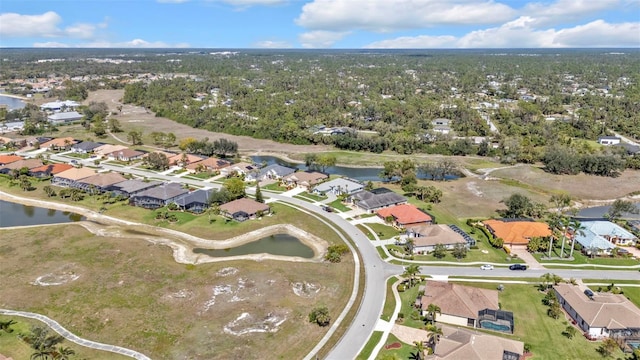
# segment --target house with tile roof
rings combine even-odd
[[[320,195],[324,195],[328,193],[333,194],[337,196],[350,195],[360,191],[364,189],[364,184],[360,182],[351,179],[345,178],[337,178],[322,183],[317,185],[313,188],[313,192]]]
[[[130,204],[144,208],[153,209],[168,205],[181,196],[189,192],[188,190],[183,188],[180,183],[167,183],[159,186],[146,189],[134,195],[130,198]]]
[[[70,169],[75,167],[69,164],[57,163],[52,163],[34,168],[29,170],[30,176],[38,178],[46,178],[58,174],[62,172]]]
[[[130,179],[112,185],[107,188],[107,191],[111,191],[114,196],[119,196],[130,197],[148,189],[161,185],[162,183],[158,181],[147,181],[139,179]]]
[[[63,187],[76,187],[77,181],[78,181],[96,174],[96,172],[92,169],[84,167],[80,168],[75,168],[75,167],[59,173],[53,176],[50,184]]]
[[[23,160],[24,159],[22,156],[14,155],[0,155],[0,166],[3,166],[19,160]]]
[[[108,154],[105,156],[110,160],[114,160],[126,162],[141,159],[146,153],[142,151],[127,148],[115,151]]]
[[[365,190],[355,193],[349,197],[349,201],[356,206],[369,213],[373,213],[377,210],[383,208],[407,203],[407,199],[404,197],[386,188],[379,188],[369,191]]]
[[[77,143],[78,141],[71,137],[66,137],[62,138],[55,138],[41,144],[39,148],[44,148],[54,150],[60,150],[64,149],[66,150],[70,149],[73,145]]]
[[[524,350],[524,342],[513,340],[491,335],[473,330],[443,325],[441,328],[442,333],[435,347],[433,354],[426,359],[443,360],[519,360],[523,358]]]
[[[291,187],[300,187],[309,190],[314,186],[320,183],[329,177],[328,175],[319,172],[311,171],[298,171],[286,176],[282,179],[286,186]]]
[[[220,205],[221,214],[237,221],[244,221],[258,217],[259,213],[266,214],[270,213],[270,208],[268,204],[261,203],[249,198],[241,198],[224,204]]]
[[[94,148],[94,153],[100,156],[105,157],[109,154],[120,150],[127,149],[128,149],[128,147],[123,145],[104,144],[96,148]]]
[[[407,227],[425,224],[431,224],[433,220],[431,216],[422,211],[412,204],[402,204],[381,209],[376,212],[377,216],[386,221],[388,219],[392,219],[393,225],[399,228],[403,229]]]
[[[197,162],[202,161],[205,157],[194,155],[192,154],[183,153],[179,154],[176,154],[169,157],[168,156],[169,163],[170,165],[185,166]]]
[[[635,245],[638,239],[635,235],[618,225],[609,221],[581,221],[582,231],[575,234],[575,240],[583,246],[583,248],[589,248],[595,245],[603,250],[607,249],[611,249],[617,246],[631,246]],[[611,246],[604,244],[604,242],[608,242]]]
[[[458,244],[468,245],[464,237],[459,233],[454,231],[450,226],[443,224],[426,224],[407,227],[407,233],[412,240],[413,244],[412,247],[413,253],[428,253],[434,251],[436,245],[440,244],[444,245],[446,249],[453,249]]]
[[[40,159],[34,158],[30,158],[28,159],[24,159],[15,161],[2,166],[0,166],[0,173],[7,174],[11,172],[11,170],[20,170],[25,168],[31,170],[31,169],[39,167],[43,165],[43,163]]]
[[[531,238],[538,237],[548,237],[552,236],[552,231],[546,223],[530,221],[512,221],[491,219],[491,220],[482,221],[485,226],[494,237],[503,239],[505,245],[512,247],[515,246],[526,246],[529,242]]]
[[[257,166],[253,164],[245,162],[239,162],[226,167],[220,169],[220,174],[224,176],[244,175],[246,180],[246,175],[253,171],[257,170]]]
[[[219,172],[223,168],[230,166],[232,164],[226,160],[213,157],[209,157],[201,160],[193,162],[189,164],[184,167],[190,172],[196,173],[199,172]]]
[[[640,309],[636,306],[622,294],[618,294],[595,292],[592,297],[587,296],[579,286],[561,283],[553,286],[559,302],[580,329],[591,339],[600,339],[608,337],[614,338],[622,343],[628,339],[640,339]]]
[[[418,305],[422,312],[423,316],[427,316],[427,309],[430,304],[434,304],[440,307],[442,313],[437,315],[436,321],[439,323],[445,323],[455,325],[473,327],[480,327],[479,318],[480,311],[487,309],[499,309],[498,298],[498,291],[494,290],[461,285],[453,283],[434,281],[427,281],[425,286],[424,295],[420,297]]]
[[[108,172],[104,173],[98,173],[94,175],[78,180],[74,186],[75,187],[85,191],[89,191],[99,193],[105,192],[109,187],[113,185],[127,180],[124,176],[119,173],[115,172]]]

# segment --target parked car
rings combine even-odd
[[[494,266],[490,264],[485,264],[480,267],[482,271],[483,270],[493,270],[494,268]]]
[[[527,268],[527,266],[522,264],[512,264],[514,265],[510,265],[509,268],[511,270],[526,270]]]
[[[584,290],[584,294],[590,298],[592,298],[594,295],[593,291],[589,289],[585,289],[587,290]]]

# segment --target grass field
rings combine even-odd
[[[328,264],[264,261],[235,261],[194,266],[175,263],[168,247],[131,239],[95,237],[78,225],[56,226],[56,233],[45,227],[11,230],[11,236],[0,236],[0,253],[3,259],[0,263],[0,287],[3,291],[0,307],[41,313],[54,319],[79,336],[140,351],[155,359],[195,358],[202,359],[254,358],[294,358],[311,349],[328,330],[309,323],[307,316],[309,309],[318,304],[327,305],[333,318],[342,310],[351,292],[353,261],[349,259],[340,264]],[[292,285],[299,281],[320,285],[319,293],[308,297],[295,295]],[[72,274],[78,278],[58,286],[37,286],[30,284],[40,277],[69,279]],[[254,332],[236,336],[228,332],[256,331],[264,326],[268,328],[283,319],[276,332]],[[220,271],[233,266],[233,271]],[[18,244],[12,239],[22,239]]]
[[[547,260],[542,258],[546,256],[546,254],[537,253],[531,254],[540,262],[545,263],[545,266],[553,266],[555,265],[560,266],[563,264],[582,264],[605,265],[631,266],[640,264],[640,261],[636,259],[619,257],[615,258],[611,257],[602,257],[590,258],[578,251],[573,251],[574,261],[570,261],[566,259],[562,260]],[[559,256],[560,249],[556,249],[556,251],[552,251],[552,256]]]
[[[378,236],[382,240],[387,240],[399,235],[401,232],[395,228],[391,226],[378,223],[367,223],[366,225],[374,231]]]
[[[385,346],[395,343],[399,343],[403,346],[397,349],[391,349],[387,350],[384,346],[380,351],[376,359],[410,359],[414,350],[413,344],[406,344],[402,342],[396,337],[392,334],[389,334]]]
[[[34,351],[28,344],[18,338],[18,335],[29,333],[32,326],[47,327],[44,323],[34,320],[18,317],[10,317],[0,315],[0,321],[14,320],[16,324],[12,325],[13,332],[9,333],[3,331],[0,337],[0,354],[15,359],[29,359]],[[102,360],[122,360],[131,358],[111,352],[100,351],[77,345],[67,340],[65,340],[56,347],[61,346],[75,351],[75,358],[80,358]],[[57,334],[50,329],[49,334]]]
[[[381,317],[380,318],[386,321],[389,321],[395,309],[396,304],[394,294],[393,296],[392,285],[399,279],[394,276],[387,280],[385,301]]]
[[[373,351],[376,345],[378,344],[382,337],[383,333],[382,331],[374,331],[364,347],[356,359],[359,360],[367,360]]]

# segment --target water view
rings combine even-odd
[[[224,257],[266,253],[274,255],[289,256],[293,256],[305,258],[312,258],[314,254],[313,250],[295,237],[287,234],[275,234],[249,243],[232,248],[215,250],[211,249],[196,248],[192,251],[197,254],[205,254],[214,257]]]
[[[353,179],[365,182],[368,181],[383,181],[383,179],[378,176],[383,168],[375,167],[359,167],[333,166],[325,168],[325,173],[330,174],[341,175]],[[305,171],[309,168],[303,163],[292,163],[274,156],[250,156],[254,163],[259,164],[267,164],[265,165],[277,164]],[[431,178],[430,174],[420,172],[416,175],[420,179],[429,179]],[[448,180],[458,179],[458,176],[450,174],[444,177]]]
[[[74,222],[85,220],[85,217],[75,213],[55,210],[19,204],[0,200],[0,227],[24,226],[33,225],[39,225],[63,223]]]
[[[0,94],[0,106],[6,105],[6,106],[8,110],[12,110],[21,109],[25,107],[25,103],[22,100],[4,95]]]

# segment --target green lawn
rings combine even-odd
[[[397,342],[403,345],[398,349],[391,349],[387,350],[383,347],[380,351],[376,359],[384,359],[385,357],[389,358],[394,359],[394,354],[396,359],[409,359],[411,356],[414,349],[413,344],[406,344],[402,342],[396,337],[392,334],[389,335],[386,342],[385,341],[385,346]]]
[[[365,346],[360,353],[356,359],[359,360],[367,360],[373,351],[376,345],[378,344],[382,337],[383,333],[382,331],[374,331]]]
[[[542,304],[544,294],[538,291],[537,285],[504,284],[505,290],[499,293],[499,301],[503,309],[514,313],[515,325],[514,336],[504,335],[504,337],[515,339],[530,344],[533,354],[533,359],[597,359],[601,356],[595,351],[600,343],[587,341],[583,336],[575,336],[572,340],[560,335],[569,323],[562,318],[557,320],[547,316],[547,307]],[[495,289],[497,284],[485,283],[471,283],[465,285]],[[618,351],[614,354],[614,358],[622,356],[622,352]]]
[[[560,260],[552,260],[542,259],[549,253],[536,253],[532,254],[538,261],[550,265],[548,266],[567,264],[582,264],[605,265],[630,266],[639,265],[640,261],[629,258],[619,257],[602,257],[590,258],[578,251],[573,251],[574,261],[569,261],[568,259]],[[560,249],[555,248],[552,252],[552,257],[559,256]]]
[[[378,223],[367,223],[367,226],[371,228],[378,236],[381,240],[385,240],[390,239],[401,234],[401,231],[398,230],[391,226],[385,225]]]
[[[210,178],[217,175],[215,174],[217,173],[209,172],[199,172],[201,173],[196,173],[189,175],[183,176],[186,178],[188,178],[198,180],[205,180]]]
[[[419,310],[414,307],[415,300],[416,300],[419,289],[419,284],[415,284],[412,288],[408,288],[403,292],[399,292],[400,297],[401,301],[401,308],[400,313],[404,314],[404,321],[400,324],[407,326],[418,328],[422,328],[425,326],[425,322],[420,317]]]
[[[385,301],[381,318],[386,321],[389,321],[395,309],[396,304],[392,289],[392,285],[399,279],[394,276],[387,280]]]
[[[371,240],[375,240],[375,238],[371,232],[368,228],[361,224],[356,224],[356,227],[362,232]]]
[[[338,199],[328,204],[330,206],[342,212],[346,212],[351,210],[351,209],[343,204],[341,200]]]
[[[382,247],[383,246],[379,246],[375,248],[378,252],[380,256],[380,258],[384,260],[384,259],[388,258],[388,256],[384,251]]]
[[[271,184],[270,184],[262,186],[261,187],[262,190],[267,190],[277,192],[283,192],[287,190],[286,187],[278,185],[280,184],[278,183],[273,183]]]
[[[325,196],[321,196],[307,192],[304,192],[297,195],[308,198],[313,200],[317,202],[319,202],[323,200],[325,200],[328,198]]]

